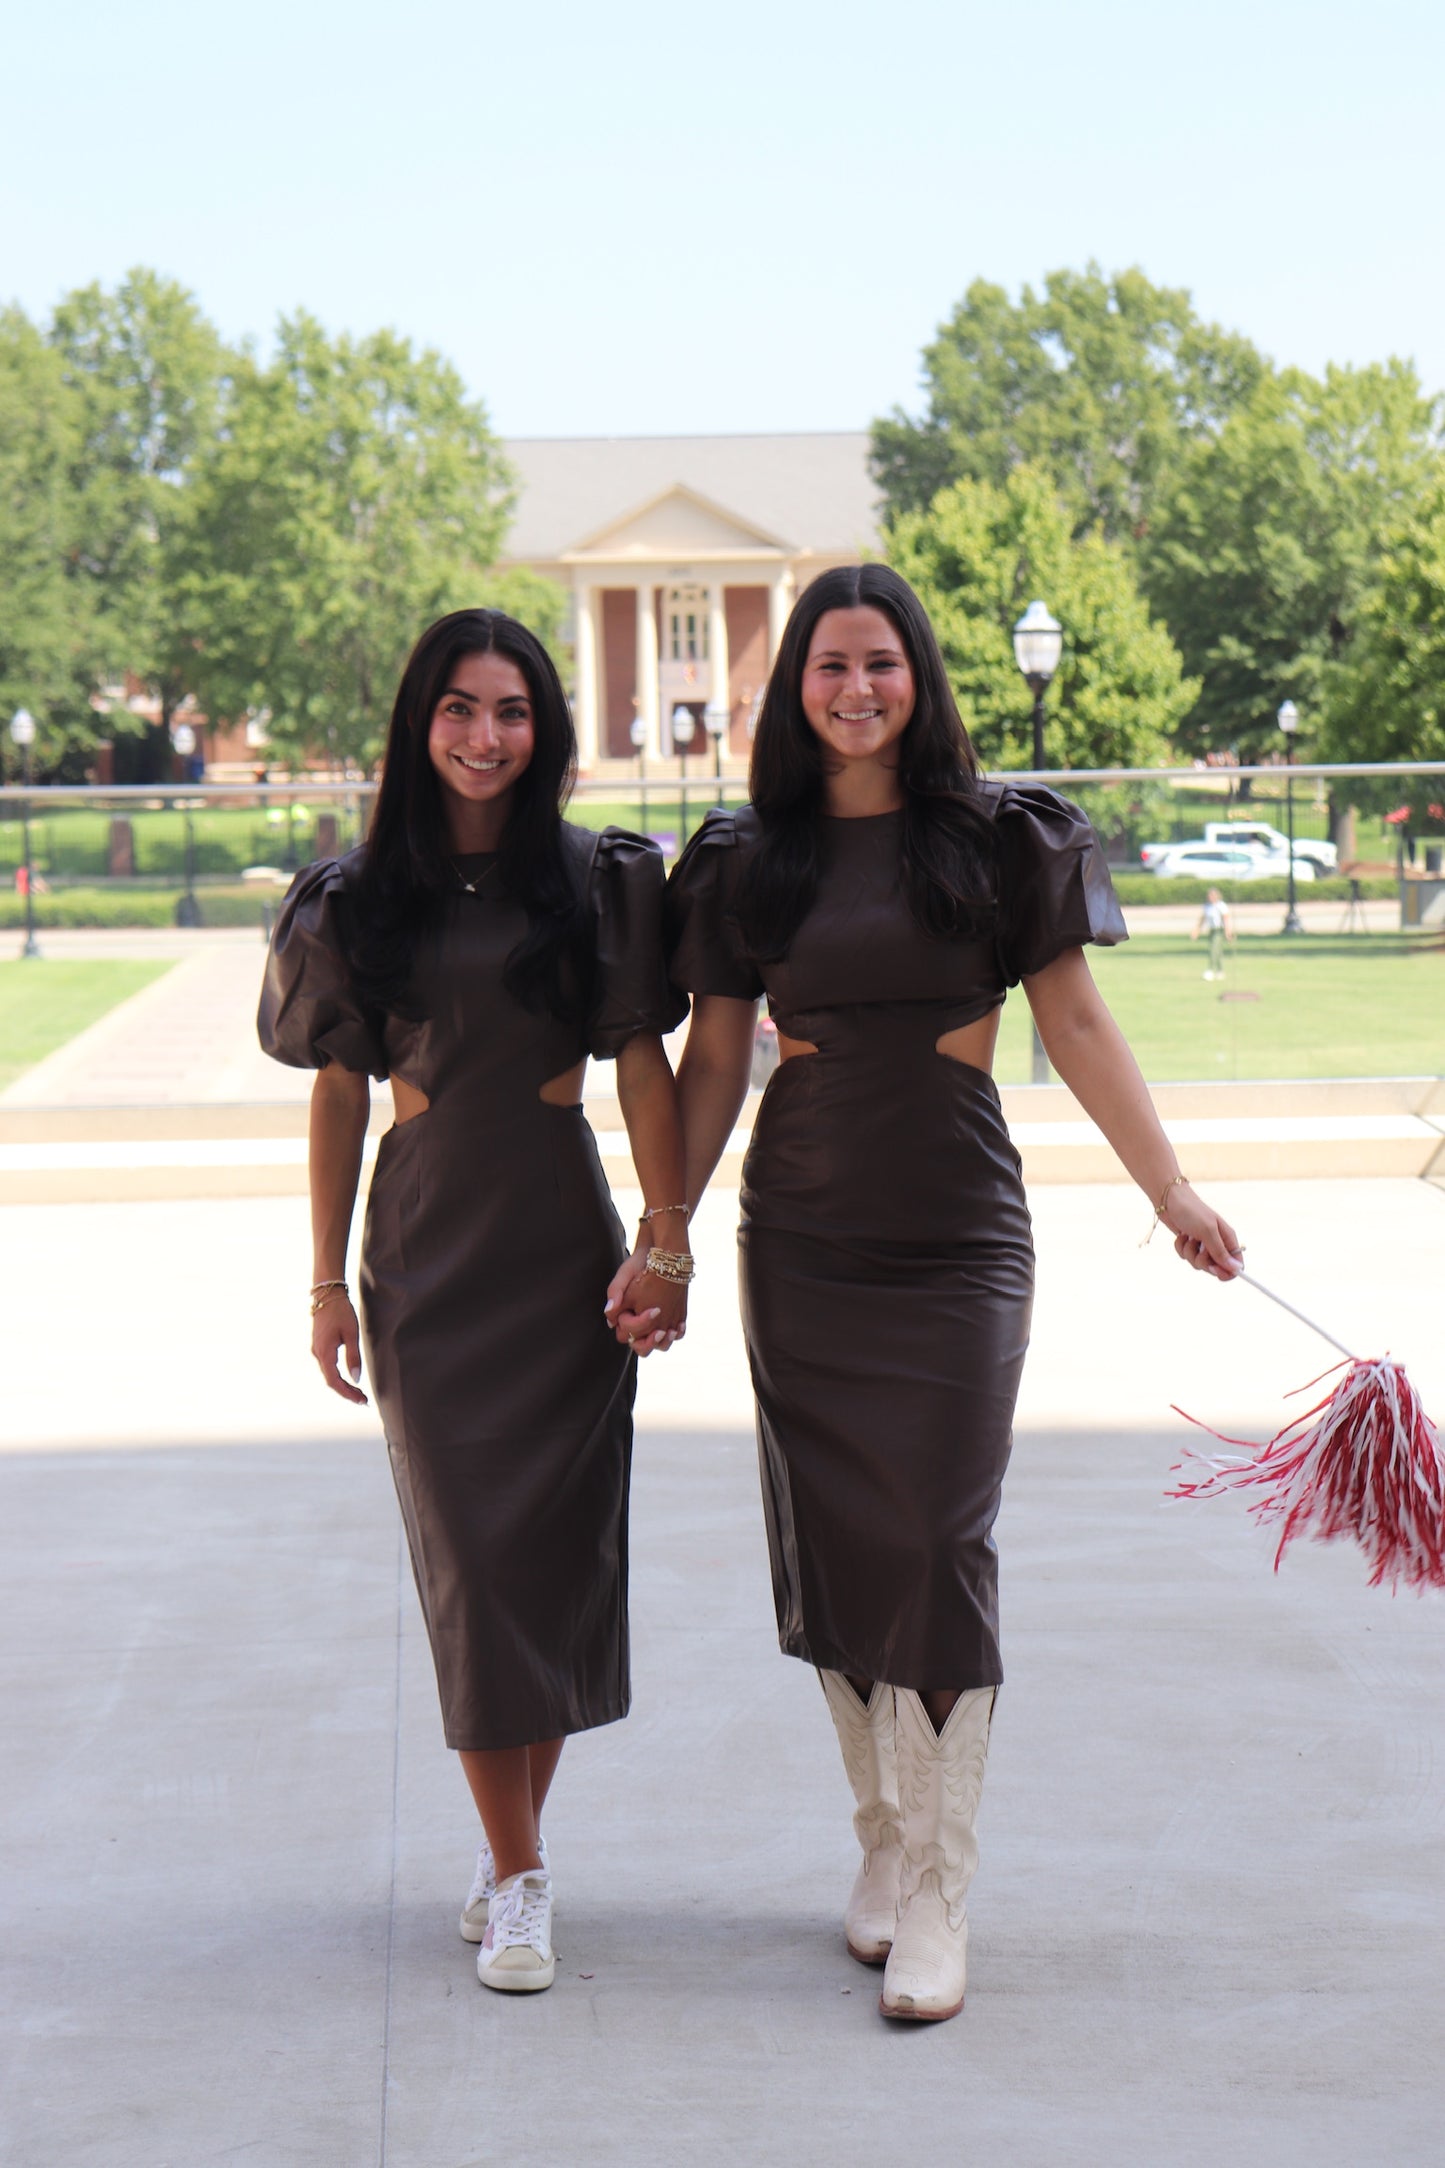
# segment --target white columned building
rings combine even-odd
[[[576,680],[573,706],[580,766],[585,769],[595,766],[599,754],[597,679],[597,639],[594,591],[580,574],[574,582],[574,636]]]
[[[749,730],[797,592],[829,565],[856,563],[879,548],[877,493],[867,471],[868,438],[860,433],[809,436],[514,440],[504,447],[518,484],[518,507],[503,563],[526,565],[570,590],[571,606],[559,668],[571,688],[582,768],[633,759],[632,723],[642,719],[647,759],[673,755],[672,714],[682,705],[701,723],[709,707],[728,711],[725,751],[735,763],[747,756]]]
[[[634,713],[646,727],[645,752],[655,758],[661,755],[658,639],[655,592],[651,584],[639,582],[635,590]]]

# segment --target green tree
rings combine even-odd
[[[1327,701],[1330,676],[1344,658],[1375,572],[1382,536],[1416,497],[1436,465],[1432,408],[1409,365],[1396,361],[1359,369],[1330,367],[1322,383],[1296,370],[1265,382],[1215,437],[1188,449],[1140,555],[1144,588],[1201,684],[1200,697],[1181,734],[1188,750],[1234,748],[1243,758],[1279,748],[1276,711],[1286,696],[1316,716]]]
[[[466,605],[503,610],[527,625],[550,650],[566,683],[561,633],[568,606],[567,592],[557,583],[521,564],[495,568],[478,578],[466,596]]]
[[[1445,759],[1445,473],[1440,471],[1416,512],[1387,538],[1374,583],[1361,608],[1356,635],[1331,684],[1322,736],[1324,757],[1344,761],[1416,761]],[[1445,798],[1445,778],[1431,778],[1427,794],[1438,802]]]
[[[58,358],[18,308],[0,311],[0,732],[5,733],[0,758],[10,760],[9,719],[18,705],[30,708],[41,726],[36,748],[37,772],[52,775],[92,738],[96,719],[88,699],[95,659],[92,598],[71,576],[83,533],[72,481],[80,434],[80,414]]]
[[[965,723],[986,767],[1016,769],[1032,762],[1031,699],[1012,654],[1012,628],[1032,597],[1043,596],[1065,627],[1064,651],[1046,708],[1045,749],[1048,765],[1062,767],[1144,766],[1164,760],[1169,737],[1196,695],[1165,628],[1151,620],[1125,549],[1095,533],[1077,539],[1048,471],[1036,466],[1016,469],[1002,485],[968,480],[943,489],[926,510],[903,513],[893,524],[888,538],[888,560],[913,584],[933,621]]]
[[[277,356],[267,367],[243,358],[234,373],[222,428],[194,474],[188,563],[175,580],[191,675],[208,713],[235,719],[250,709],[267,709],[269,738],[283,751],[370,761],[380,748],[400,667],[422,626],[442,611],[482,600],[507,518],[509,477],[481,406],[468,401],[457,373],[432,351],[418,353],[395,333],[330,340],[315,319],[301,313],[280,323]]]
[[[874,425],[872,460],[890,514],[925,508],[948,483],[965,478],[1001,484],[1020,465],[1040,463],[1052,474],[1077,531],[1097,529],[1110,539],[1134,538],[1146,529],[1160,488],[1191,438],[1212,434],[1267,375],[1268,365],[1246,339],[1200,322],[1186,291],[1155,287],[1137,268],[1108,277],[1093,263],[1083,272],[1060,270],[1047,276],[1041,294],[1025,286],[1017,303],[999,286],[976,280],[923,355],[927,408],[919,421],[898,410]]]
[[[135,269],[110,294],[95,284],[69,295],[56,310],[50,338],[76,399],[81,422],[71,474],[80,523],[80,543],[72,568],[76,583],[88,589],[103,677],[118,682],[129,672],[161,703],[144,766],[155,777],[168,772],[170,723],[176,706],[194,688],[187,673],[187,652],[177,640],[170,586],[174,568],[188,556],[189,480],[214,437],[218,400],[228,356],[187,289],[147,269]],[[115,708],[113,721],[125,726],[126,710]]]

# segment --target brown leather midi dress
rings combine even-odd
[[[527,929],[524,910],[505,893],[494,857],[459,858],[457,892],[418,959],[404,1017],[370,1012],[357,1000],[347,963],[347,909],[363,853],[309,867],[294,882],[274,928],[258,1025],[263,1047],[284,1063],[398,1076],[428,1096],[429,1109],[382,1136],[367,1206],[361,1254],[360,1311],[369,1373],[383,1424],[438,1680],[447,1744],[468,1750],[521,1746],[616,1720],[628,1711],[627,1514],[636,1364],[603,1322],[606,1285],[627,1247],[583,1109],[544,1101],[540,1089],[587,1055],[613,1057],[634,1034],[669,1031],[686,1008],[665,977],[661,939],[662,861],[654,844],[616,829],[598,836],[567,825],[563,833],[595,926],[598,969],[593,1016],[583,1028],[522,1006],[502,984],[506,958]]]
[[[765,992],[778,1029],[819,1049],[781,1063],[765,1089],[744,1166],[740,1236],[741,1307],[755,1393],[764,1509],[782,1650],[822,1667],[918,1690],[983,1688],[1001,1681],[994,1523],[1011,1446],[1013,1411],[1029,1332],[1034,1257],[1019,1164],[990,1075],[936,1051],[939,1037],[999,1007],[1009,987],[1074,945],[1127,938],[1101,851],[1083,813],[1041,785],[981,784],[996,825],[997,897],[981,908],[978,935],[935,939],[913,920],[900,884],[903,814],[825,820],[817,897],[780,960],[750,955],[735,912],[739,878],[761,832],[754,811],[712,813],[675,867],[669,890],[671,974],[687,992],[753,999]]]

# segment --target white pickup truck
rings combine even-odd
[[[1283,870],[1289,865],[1289,846],[1287,836],[1263,822],[1217,821],[1205,823],[1202,837],[1189,840],[1192,845],[1248,851],[1261,862],[1261,871]],[[1294,855],[1297,868],[1301,860],[1310,863],[1321,877],[1334,874],[1337,869],[1338,850],[1333,843],[1312,838],[1295,838]],[[1167,855],[1190,846],[1182,841],[1143,845],[1140,856],[1144,867],[1153,871]]]

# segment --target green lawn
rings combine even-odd
[[[1415,935],[1241,937],[1228,956],[1224,984],[1204,982],[1205,947],[1184,937],[1146,933],[1115,949],[1086,951],[1097,981],[1150,1082],[1445,1074],[1445,940]],[[1028,1081],[1030,1047],[1027,1003],[1015,991],[1006,1006],[995,1070],[1001,1082]]]
[[[173,967],[170,961],[106,960],[88,961],[40,959],[0,961],[0,1088],[4,1086],[123,1001]]]
[[[104,878],[108,872],[109,833],[113,816],[131,820],[135,877],[180,882],[185,871],[186,815],[177,810],[119,804],[109,811],[71,804],[41,811],[31,825],[34,862],[47,879],[76,882]],[[233,877],[250,865],[301,866],[315,857],[317,814],[332,812],[339,819],[341,848],[350,848],[357,839],[356,810],[320,800],[310,801],[299,788],[296,803],[308,817],[295,819],[289,844],[285,804],[275,803],[268,808],[207,806],[190,815],[194,872],[199,879]],[[18,820],[0,820],[0,878],[10,878],[23,856],[23,830]]]

